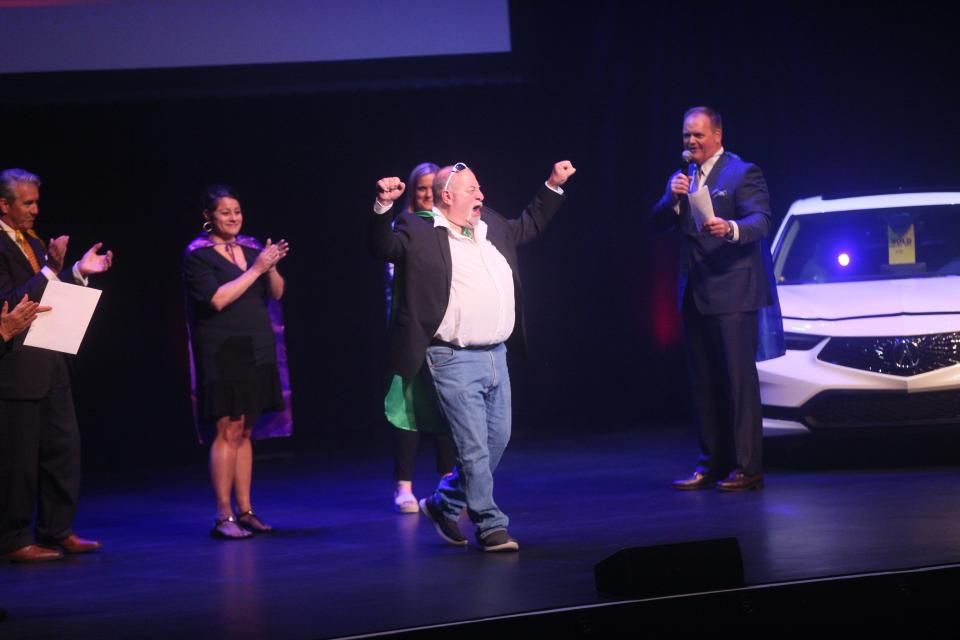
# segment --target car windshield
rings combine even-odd
[[[824,283],[960,275],[960,205],[939,205],[913,207],[831,212],[791,216],[774,252],[774,268],[777,282],[781,284]]]

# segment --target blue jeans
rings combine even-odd
[[[426,358],[437,392],[437,400],[442,414],[449,424],[458,453],[458,461],[453,473],[441,479],[434,497],[447,517],[455,521],[465,507],[471,520],[477,527],[477,536],[483,537],[490,532],[507,527],[509,519],[497,506],[493,498],[493,474],[509,441],[511,430],[511,389],[506,360],[506,346],[500,344],[484,350],[454,349],[443,346],[432,346],[427,349]]]

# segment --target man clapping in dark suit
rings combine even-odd
[[[759,310],[771,304],[774,296],[766,271],[761,240],[770,232],[771,222],[768,193],[761,169],[722,149],[722,116],[710,107],[696,107],[685,112],[682,138],[691,166],[691,176],[678,171],[669,179],[666,192],[652,211],[654,226],[660,230],[677,229],[682,237],[679,300],[684,327],[685,346],[695,408],[700,428],[701,456],[693,476],[672,483],[676,489],[689,490],[713,487],[729,491],[762,488],[762,413],[756,362]],[[698,224],[691,212],[689,196],[698,189],[707,189],[715,216]]]
[[[61,559],[64,553],[86,553],[100,548],[100,542],[81,539],[70,528],[76,510],[80,481],[80,438],[74,410],[69,374],[61,353],[23,345],[23,335],[13,338],[0,362],[0,557],[15,562],[37,562]],[[90,248],[73,266],[62,274],[68,241],[66,236],[55,238],[46,246],[32,229],[39,210],[39,177],[22,169],[8,169],[0,173],[0,299],[9,305],[24,304],[24,296],[36,301],[40,299],[48,281],[60,278],[86,285],[88,275],[106,271],[112,264],[112,252],[98,254],[99,243]],[[37,545],[29,529],[35,509],[37,514],[36,531],[38,541],[46,546]]]

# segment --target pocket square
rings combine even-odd
[[[711,192],[711,196],[716,199],[723,198],[727,196],[727,191],[725,190],[715,190]]]

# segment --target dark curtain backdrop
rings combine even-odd
[[[532,355],[513,362],[516,438],[551,430],[576,429],[586,437],[605,430],[687,419],[688,398],[674,307],[675,248],[671,238],[647,236],[642,219],[679,163],[681,114],[690,105],[710,103],[725,115],[725,147],[764,168],[778,220],[794,199],[815,194],[959,187],[954,25],[938,6],[737,2],[704,4],[564,3],[516,1],[511,6],[514,52],[483,73],[483,61],[421,59],[384,62],[385,73],[369,73],[379,63],[341,64],[334,72],[364,71],[367,82],[311,82],[311,66],[284,70],[284,83],[263,84],[271,70],[258,69],[246,90],[241,71],[211,69],[161,73],[8,78],[1,102],[0,165],[25,167],[43,176],[41,234],[71,234],[72,257],[100,239],[116,253],[116,268],[95,283],[105,291],[73,371],[88,468],[183,462],[206,455],[194,443],[190,414],[183,306],[179,269],[183,247],[199,228],[197,194],[209,182],[229,182],[241,191],[247,234],[291,240],[292,254],[280,267],[289,281],[285,307],[296,420],[296,438],[269,446],[283,451],[359,447],[388,440],[381,410],[384,353],[382,267],[366,254],[365,233],[377,177],[406,174],[418,161],[465,162],[475,169],[490,205],[506,214],[517,214],[558,159],[570,158],[579,170],[568,186],[569,201],[547,234],[522,254]],[[86,91],[87,78],[102,89]]]

